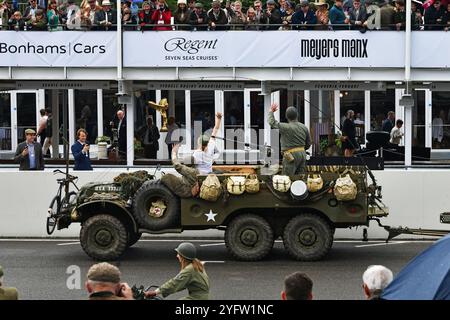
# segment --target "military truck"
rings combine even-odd
[[[274,188],[272,179],[278,170],[261,166],[249,166],[231,167],[223,166],[214,168],[220,172],[216,174],[220,181],[224,182],[231,176],[245,176],[249,174],[256,174],[260,183],[259,191],[255,193],[231,194],[225,190],[217,201],[207,201],[197,197],[179,198],[158,179],[144,171],[131,174],[123,174],[111,183],[90,183],[84,186],[56,212],[49,208],[49,215],[55,226],[46,226],[51,231],[68,227],[73,223],[81,223],[80,240],[83,250],[91,257],[98,260],[113,260],[119,258],[127,249],[138,241],[143,233],[180,233],[185,230],[199,230],[214,229],[225,230],[225,244],[231,256],[238,260],[253,261],[262,259],[268,255],[272,248],[276,239],[281,237],[288,253],[295,259],[303,261],[311,261],[323,259],[331,249],[336,228],[347,228],[357,226],[368,226],[371,219],[378,219],[388,215],[388,208],[381,202],[381,187],[377,185],[371,173],[372,182],[368,185],[367,178],[368,172],[365,166],[307,166],[307,174],[291,177],[292,181],[299,180],[306,181],[310,174],[320,174],[323,180],[323,187],[315,192],[310,192],[300,199],[289,192],[280,192]],[[340,177],[348,174],[357,186],[356,199],[349,201],[338,201],[333,191],[335,182]],[[207,176],[199,175],[198,179],[201,183]]]

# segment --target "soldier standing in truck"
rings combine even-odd
[[[282,171],[283,175],[291,176],[305,172],[306,166],[306,150],[310,148],[311,144],[311,140],[309,130],[305,125],[298,121],[298,113],[297,108],[291,106],[287,108],[285,116],[288,121],[287,123],[281,123],[275,120],[274,114],[278,109],[278,105],[274,103],[269,111],[268,118],[268,123],[272,129],[278,129],[280,133],[280,139],[281,149],[283,156],[282,164],[283,166]]]

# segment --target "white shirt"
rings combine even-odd
[[[433,139],[437,139],[439,143],[442,142],[443,138],[443,120],[440,118],[434,118],[432,122],[432,137]]]
[[[215,139],[210,139],[206,148],[205,151],[197,150],[196,149],[193,153],[193,157],[196,165],[196,167],[200,174],[207,174],[212,173],[212,166],[214,159],[215,161],[214,153],[216,145],[215,143]]]
[[[396,145],[400,144],[400,141],[403,135],[404,135],[403,132],[401,132],[400,128],[399,128],[396,126],[392,128],[390,135],[390,143],[392,144],[396,144]]]

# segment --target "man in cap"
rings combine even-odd
[[[205,270],[204,263],[197,258],[197,251],[193,243],[185,242],[179,245],[175,250],[177,253],[177,258],[180,263],[181,269],[177,276],[171,279],[154,291],[148,291],[144,293],[148,297],[152,297],[160,294],[164,297],[177,292],[187,289],[189,293],[188,297],[181,298],[184,300],[209,300],[209,290],[210,286],[209,282],[209,278]]]
[[[308,129],[305,125],[298,121],[298,112],[296,108],[292,106],[287,108],[285,115],[289,123],[281,123],[275,120],[274,114],[278,109],[278,105],[274,103],[269,111],[268,118],[268,122],[272,129],[278,129],[280,133],[280,139],[281,149],[283,156],[282,164],[283,166],[283,175],[291,176],[295,174],[303,173],[305,171],[306,163],[306,150],[310,148],[311,142],[310,134]]]
[[[89,270],[87,274],[87,279],[85,286],[89,294],[89,300],[133,300],[133,294],[131,289],[127,283],[121,283],[121,271],[115,266],[105,262],[93,265]]]
[[[311,30],[314,26],[308,27],[302,27],[298,25],[313,25],[317,24],[317,18],[313,11],[310,9],[309,2],[308,0],[302,0],[301,2],[300,0],[300,5],[301,9],[294,13],[292,17],[292,25],[293,23],[295,29],[301,29],[303,30],[307,29]]]
[[[276,8],[276,2],[273,0],[268,0],[266,4],[266,9],[265,16],[267,19],[267,24],[272,25],[274,26],[267,26],[268,30],[278,30],[278,29],[282,23],[281,15],[280,11]]]
[[[112,9],[112,5],[110,1],[108,0],[103,0],[102,3],[102,8],[103,10],[96,12],[94,21],[97,26],[98,26],[98,30],[116,30],[117,22],[117,15],[116,10]]]
[[[346,20],[346,16],[343,9],[343,0],[336,0],[335,3],[329,12],[329,16],[330,22],[333,26],[333,30],[343,30],[348,29],[348,28],[344,26]]]
[[[195,2],[194,10],[191,12],[189,21],[192,26],[193,26],[193,30],[196,30],[200,31],[202,30],[206,31],[208,27],[208,18],[207,14],[203,9],[203,4],[199,2],[197,2],[196,4]]]
[[[218,0],[214,0],[212,3],[212,7],[207,13],[209,22],[210,30],[227,30],[227,28],[225,25],[229,24],[228,23],[228,16],[227,12],[223,9],[221,8],[221,4]]]
[[[2,266],[0,266],[0,301],[3,300],[18,300],[18,292],[16,288],[10,287],[4,287],[3,284],[3,278],[4,274]]]
[[[26,129],[25,132],[26,140],[18,145],[16,151],[14,159],[15,162],[20,164],[19,170],[23,171],[28,170],[44,170],[44,160],[41,145],[35,141],[36,136],[36,132],[32,129]]]

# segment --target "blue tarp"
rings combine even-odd
[[[383,292],[382,299],[393,300],[450,300],[450,234],[436,242],[431,246],[413,259],[399,273]]]

